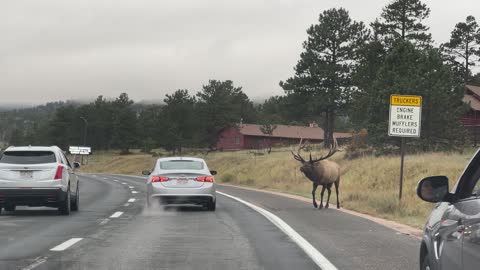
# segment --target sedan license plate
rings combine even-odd
[[[186,185],[188,183],[188,179],[177,179],[177,185]]]
[[[20,171],[20,175],[22,178],[26,178],[29,179],[33,178],[33,172],[31,171]]]

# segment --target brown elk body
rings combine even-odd
[[[313,184],[312,194],[313,198],[313,204],[316,209],[318,207],[315,196],[316,191],[318,186],[322,185],[321,198],[319,209],[323,208],[323,196],[326,188],[328,192],[328,195],[325,208],[329,208],[329,203],[332,185],[335,186],[337,202],[337,208],[340,208],[339,197],[340,170],[340,166],[335,162],[327,160],[330,157],[336,152],[337,144],[336,138],[334,139],[334,143],[330,149],[329,153],[322,157],[313,160],[310,152],[310,159],[308,160],[303,159],[300,154],[300,150],[305,147],[301,140],[296,153],[292,152],[293,155],[296,160],[302,163],[300,170]]]

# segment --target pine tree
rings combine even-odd
[[[368,36],[368,32],[363,23],[354,21],[350,17],[348,11],[342,8],[325,10],[319,17],[318,24],[313,25],[307,30],[308,38],[303,45],[304,49],[296,66],[294,76],[279,84],[289,95],[293,95],[294,99],[305,100],[308,104],[302,104],[301,110],[310,110],[310,114],[324,114],[325,145],[330,146],[333,137],[335,116],[340,111],[345,109],[351,98],[353,65],[356,59],[358,48],[364,43]]]
[[[201,136],[202,144],[214,149],[218,137],[218,134],[223,128],[235,126],[241,121],[248,122],[255,120],[255,109],[252,102],[249,99],[247,95],[243,92],[241,87],[235,87],[231,80],[222,81],[210,80],[208,84],[203,86],[202,90],[197,93],[198,103],[197,109],[199,120],[202,124]]]
[[[449,66],[443,63],[443,59],[438,49],[418,50],[411,42],[398,40],[395,44],[391,52],[386,56],[385,61],[378,73],[377,78],[372,84],[372,90],[365,93],[362,99],[367,100],[364,104],[365,120],[371,142],[380,147],[396,142],[387,136],[388,131],[389,99],[390,94],[398,94],[421,95],[423,100],[421,138],[418,142],[424,150],[434,150],[454,147],[457,142],[462,142],[462,129],[458,120],[464,110],[464,106],[462,102],[463,88],[456,82]]]
[[[188,90],[182,90],[180,89],[170,95],[167,94],[164,100],[166,104],[163,108],[163,116],[162,123],[163,121],[162,129],[164,130],[162,138],[162,146],[168,150],[172,150],[175,154],[177,151],[181,154],[183,147],[193,145],[198,124],[195,112],[195,107],[196,101],[195,97],[189,95]]]
[[[430,32],[428,34],[429,27],[422,23],[422,21],[428,18],[430,14],[430,10],[427,5],[418,0],[395,0],[383,8],[380,22],[377,26],[380,33],[384,35],[390,47],[395,41],[399,39],[411,42],[417,46],[422,48],[429,47],[432,41]]]
[[[465,22],[458,22],[451,34],[450,42],[443,44],[443,49],[448,56],[448,60],[459,74],[464,83],[469,83],[472,76],[471,67],[475,66],[475,62],[480,56],[480,28],[473,16],[468,16]]]
[[[136,134],[136,114],[131,108],[133,101],[129,99],[128,95],[126,93],[122,93],[112,104],[114,109],[113,128],[113,144],[120,149],[122,154],[126,154],[129,153],[129,149],[133,147],[137,143]]]

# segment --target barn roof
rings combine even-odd
[[[463,102],[464,102],[469,105],[471,109],[476,111],[480,111],[480,100],[478,100],[475,96],[471,95],[469,95],[465,94],[463,98]]]
[[[479,86],[467,85],[466,84],[466,89],[470,91],[476,95],[480,97],[480,88]]]
[[[314,140],[324,140],[324,130],[319,127],[289,126],[291,125],[276,125],[277,127],[275,128],[271,137],[286,138],[301,139],[299,138]],[[238,127],[240,133],[244,135],[253,136],[266,136],[260,129],[261,125],[251,124],[242,124]],[[351,134],[347,133],[334,133],[335,138],[347,138],[351,137]]]
[[[463,98],[463,102],[464,102],[469,105],[471,109],[476,111],[480,111],[480,87],[476,86],[468,85],[466,85],[466,93]]]

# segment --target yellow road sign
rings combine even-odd
[[[397,106],[410,106],[421,107],[422,105],[422,97],[420,96],[400,95],[391,95],[390,100],[390,105]]]

